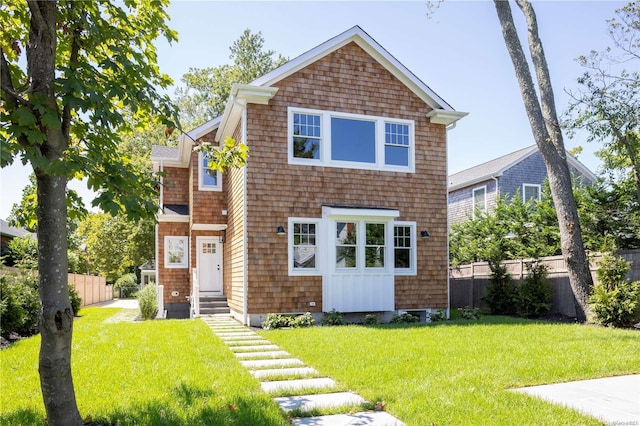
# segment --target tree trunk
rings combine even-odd
[[[59,127],[41,123],[40,128],[44,133],[44,141],[38,148],[41,158],[37,164],[33,164],[37,180],[38,256],[40,309],[39,324],[41,343],[39,358],[40,381],[48,424],[54,426],[73,426],[84,425],[76,403],[71,371],[71,359],[73,316],[68,294],[66,177],[54,176],[46,166],[60,160],[68,144],[68,138]],[[26,50],[30,92],[44,100],[48,112],[58,112],[55,94],[55,63],[57,43],[56,35],[57,25],[57,3],[52,1],[30,1],[28,3],[31,18],[29,40]]]
[[[67,234],[66,230],[67,214],[65,195],[66,178],[40,174],[37,179],[38,189],[38,206],[39,292],[41,304],[39,323],[41,342],[39,357],[40,382],[49,425],[83,425],[76,403],[71,371],[71,358],[73,319],[74,315],[69,300],[67,282]]]
[[[546,165],[550,187],[559,223],[562,253],[566,261],[570,282],[576,302],[576,315],[578,320],[585,321],[589,311],[588,300],[593,283],[586,254],[584,249],[575,200],[574,201],[571,176],[567,161],[562,135],[555,109],[554,97],[550,80],[548,68],[538,33],[537,24],[533,8],[527,0],[516,0],[524,15],[527,22],[529,38],[529,45],[539,86],[541,102],[537,98],[532,76],[516,31],[508,1],[494,0],[507,49],[511,57],[527,113],[536,143],[539,148]]]

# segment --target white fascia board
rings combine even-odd
[[[194,224],[190,227],[192,231],[219,231],[228,229],[226,224]]]
[[[190,220],[189,216],[185,215],[165,214],[159,214],[158,217],[158,222],[165,222],[184,223],[188,223]]]
[[[279,88],[271,87],[262,87],[253,85],[239,84],[234,84],[231,89],[229,98],[227,101],[224,112],[221,117],[221,121],[219,125],[219,130],[216,136],[215,140],[219,142],[223,141],[226,137],[231,135],[240,120],[243,111],[247,103],[267,105],[270,99],[274,97]]]
[[[430,122],[436,124],[442,124],[447,126],[456,122],[469,114],[466,112],[462,112],[450,110],[440,109],[434,109],[426,115],[429,119],[430,117]]]
[[[577,159],[567,152],[567,159],[568,163],[583,174],[585,175],[594,182],[597,180],[597,176],[589,169]]]
[[[389,218],[396,218],[400,216],[399,210],[391,209],[381,209],[359,208],[333,207],[329,206],[322,206],[322,213],[323,217],[332,216],[351,216],[366,217]]]
[[[432,108],[448,111],[455,111],[452,107],[387,51],[362,29],[357,25],[350,29],[332,38],[272,71],[253,81],[251,85],[270,86],[349,43],[354,42],[379,62],[385,68],[403,83],[428,105]]]
[[[491,179],[495,179],[501,177],[504,171],[499,172],[478,177],[472,180],[466,181],[457,185],[451,186],[447,188],[448,193],[464,188],[466,188]]]

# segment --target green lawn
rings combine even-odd
[[[629,330],[616,330],[591,326],[552,324],[500,317],[483,317],[480,322],[456,321],[438,324],[325,327],[260,332],[268,339],[337,381],[341,388],[353,390],[372,402],[384,401],[387,410],[410,425],[595,425],[599,422],[574,412],[524,395],[509,392],[507,388],[640,372],[640,332]],[[202,321],[157,321],[138,323],[104,323],[105,319],[115,314],[117,309],[83,308],[81,317],[75,322],[73,364],[77,398],[81,414],[97,423],[128,425],[285,425],[288,421],[269,396],[261,392],[258,382],[239,364],[233,355]],[[0,425],[42,425],[45,417],[37,374],[37,354],[40,340],[36,335],[0,352]]]
[[[286,417],[269,397],[262,392],[257,381],[238,363],[233,355],[202,321],[153,321],[134,323],[104,323],[105,319],[117,313],[118,309],[82,308],[81,317],[75,321],[72,365],[77,399],[81,415],[97,423],[130,425],[287,425]],[[43,425],[45,415],[37,372],[39,336],[34,336],[0,352],[0,425]]]
[[[619,330],[572,324],[553,324],[501,317],[484,317],[478,322],[457,321],[446,323],[396,326],[386,325],[372,327],[352,326],[266,331],[260,333],[271,341],[370,401],[384,401],[388,411],[410,425],[594,425],[600,422],[575,412],[528,396],[510,392],[509,388],[635,373],[640,373],[640,333],[633,330]]]

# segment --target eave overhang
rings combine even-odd
[[[219,129],[216,135],[215,142],[221,142],[228,136],[232,136],[239,121],[242,116],[242,112],[248,103],[267,105],[278,91],[278,87],[266,87],[243,84],[233,84],[220,124]]]

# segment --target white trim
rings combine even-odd
[[[397,118],[347,113],[343,112],[293,107],[288,107],[288,164],[303,165],[312,165],[341,168],[375,170],[410,173],[415,173],[415,121]],[[331,155],[331,118],[342,118],[346,119],[373,122],[375,126],[375,163],[351,161],[332,160]],[[294,113],[319,115],[321,128],[319,159],[311,159],[294,157],[293,128]],[[409,129],[408,166],[388,165],[385,161],[385,127],[385,123],[391,123],[407,125]]]
[[[455,123],[462,118],[468,115],[470,113],[464,112],[455,111],[440,109],[434,109],[425,115],[430,118],[430,122],[436,124],[443,124],[447,126]]]
[[[476,191],[483,190],[484,190],[484,200],[483,213],[487,212],[487,187],[488,186],[484,185],[472,189],[472,217],[475,218],[476,212]]]
[[[226,230],[228,225],[226,224],[202,224],[196,223],[191,226],[191,230],[194,231],[217,231]]]
[[[164,267],[168,269],[177,269],[188,268],[189,258],[189,238],[185,236],[164,236]],[[169,263],[169,240],[176,240],[183,241],[184,245],[184,258],[182,262],[178,263]]]
[[[325,216],[357,217],[376,218],[396,218],[400,216],[399,210],[391,209],[381,209],[359,208],[338,207],[328,206],[322,206],[322,215]]]
[[[526,188],[529,187],[533,187],[537,188],[537,192],[538,196],[536,201],[540,201],[541,200],[541,196],[542,188],[540,184],[535,184],[523,183],[522,186],[522,200],[525,204],[527,202],[526,195]]]
[[[288,229],[287,233],[288,239],[288,270],[289,276],[322,276],[322,272],[321,268],[322,262],[322,247],[321,242],[327,237],[321,233],[322,229],[321,222],[323,221],[319,218],[312,218],[290,217],[288,220]],[[295,268],[293,256],[294,254],[294,223],[309,224],[316,224],[316,239],[315,268]]]
[[[159,214],[158,217],[158,222],[164,222],[183,223],[187,223],[191,220],[190,219],[188,215],[166,214]]]
[[[204,185],[203,181],[204,169],[203,163],[204,157],[204,153],[200,152],[198,155],[198,191],[209,191],[222,192],[222,174],[220,171],[216,171],[217,176],[216,177],[216,185]]]
[[[392,249],[394,250],[394,274],[397,276],[417,276],[417,223],[414,221],[393,221],[394,231],[394,237]],[[410,245],[411,243],[410,260],[411,268],[395,268],[395,227],[402,226],[411,228]]]
[[[279,88],[272,87],[262,87],[258,85],[248,84],[236,84],[232,86],[222,117],[218,132],[216,134],[215,141],[219,142],[224,140],[225,137],[232,135],[239,121],[244,119],[245,110],[248,103],[267,105],[270,99],[274,97]]]

